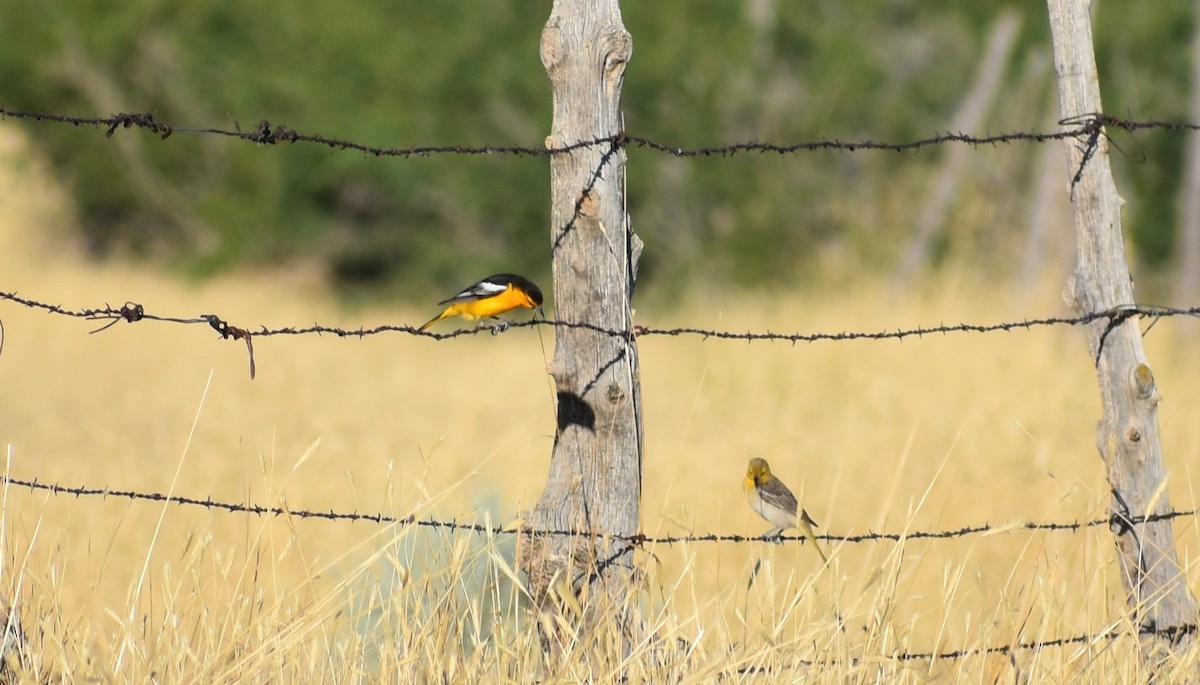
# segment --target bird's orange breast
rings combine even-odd
[[[492,317],[519,307],[531,308],[534,306],[527,294],[510,284],[505,290],[493,296],[453,305],[458,314],[470,319],[479,319]]]

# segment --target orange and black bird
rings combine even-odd
[[[423,331],[439,320],[454,316],[460,316],[468,320],[495,319],[500,314],[521,307],[540,310],[543,300],[543,294],[538,286],[524,277],[513,274],[497,274],[476,282],[450,298],[438,303],[446,306],[441,313],[421,326],[418,330]],[[508,324],[497,319],[498,323],[493,326],[493,331],[503,330]]]

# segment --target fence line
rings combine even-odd
[[[978,147],[1019,142],[1042,143],[1067,139],[1092,139],[1106,128],[1120,129],[1130,133],[1142,130],[1200,131],[1200,125],[1188,122],[1118,118],[1101,113],[1082,114],[1062,119],[1058,124],[1070,128],[1062,131],[1018,131],[980,136],[947,132],[905,142],[892,142],[872,140],[845,141],[833,139],[788,143],[749,141],[689,148],[677,146],[623,132],[554,148],[501,145],[429,145],[405,147],[383,147],[317,134],[304,133],[263,119],[251,130],[244,130],[235,122],[235,128],[178,126],[157,120],[152,113],[124,112],[105,117],[78,117],[46,112],[23,111],[0,105],[0,117],[103,129],[110,138],[120,128],[138,128],[154,133],[165,139],[176,133],[223,136],[259,144],[308,143],[323,145],[338,150],[354,151],[378,157],[407,157],[449,154],[468,155],[548,156],[596,146],[638,147],[679,157],[727,157],[745,153],[772,153],[784,155],[822,150],[856,152],[869,150],[903,152],[952,143],[965,144]]]
[[[1132,133],[1142,130],[1197,131],[1200,125],[1184,122],[1122,119],[1099,113],[1070,117],[1057,122],[1068,129],[1054,132],[1022,131],[980,136],[957,133],[943,133],[906,142],[820,140],[781,144],[753,141],[694,148],[679,147],[624,132],[554,148],[501,145],[450,145],[389,148],[298,131],[263,120],[251,130],[177,126],[156,120],[151,113],[121,113],[106,117],[87,118],[16,110],[0,105],[0,117],[105,129],[107,137],[122,128],[140,128],[166,139],[176,133],[223,136],[260,144],[307,143],[376,156],[408,158],[448,154],[546,157],[598,146],[609,146],[592,178],[593,184],[615,151],[633,146],[678,157],[726,157],[753,152],[784,155],[823,150],[854,152],[871,150],[901,152],[954,143],[979,146],[1024,142],[1039,143],[1070,139],[1079,140],[1085,151],[1072,183],[1078,181],[1107,127]],[[647,336],[691,336],[706,339],[785,342],[892,340],[963,332],[986,333],[1062,325],[1074,326],[1107,320],[1105,335],[1133,315],[1157,319],[1179,316],[1200,316],[1200,307],[1180,308],[1131,304],[1072,317],[1050,317],[984,324],[961,323],[878,331],[797,333],[762,331],[733,332],[695,327],[662,328],[634,325],[628,330],[610,330],[589,323],[540,319],[512,324],[512,328],[539,326],[582,328],[626,339]],[[601,536],[588,531],[536,530],[371,513],[308,510],[177,496],[168,493],[63,485],[3,476],[3,484],[52,494],[147,501],[251,515],[408,525],[497,536],[527,533],[536,535]],[[0,291],[0,299],[52,314],[108,322],[91,333],[101,332],[121,321],[132,323],[144,320],[178,324],[207,324],[223,337],[246,342],[252,379],[255,367],[252,337],[313,334],[360,338],[387,332],[405,333],[441,341],[476,334],[479,330],[462,329],[447,333],[420,331],[408,324],[387,324],[370,328],[347,329],[319,324],[252,330],[237,326],[214,314],[186,317],[153,314],[134,301],[118,307],[71,309]],[[1065,522],[1014,522],[1000,525],[982,524],[947,530],[892,533],[871,531],[850,535],[821,534],[819,540],[846,544],[927,539],[947,539],[1021,531],[1079,531],[1102,526],[1121,528],[1135,524],[1198,516],[1200,509],[1134,516],[1119,511],[1102,518]],[[949,660],[1109,641],[1134,634],[1130,631],[1111,630],[1045,640],[935,652],[901,652],[881,657],[890,661]],[[805,540],[802,536],[749,536],[711,533],[707,534],[648,536],[644,534],[603,536],[635,547],[695,543],[746,543]],[[1198,631],[1196,623],[1162,628],[1141,625],[1135,635],[1166,637],[1175,642]],[[737,674],[771,674],[775,668],[750,666],[737,669]],[[838,662],[799,660],[794,665],[811,666],[830,665]],[[558,233],[555,248],[571,228],[570,222]],[[3,350],[3,325],[0,321],[0,354]],[[590,192],[591,184],[582,191],[581,200]],[[1102,336],[1096,360],[1104,349]]]
[[[541,326],[588,329],[611,336],[630,339],[657,336],[679,337],[686,336],[710,339],[800,343],[824,341],[839,342],[857,340],[895,340],[939,334],[1008,332],[1061,325],[1076,326],[1107,319],[1112,327],[1135,315],[1156,319],[1184,316],[1200,317],[1200,306],[1179,307],[1139,304],[1128,304],[1101,311],[1073,316],[1055,316],[980,324],[976,323],[941,324],[889,330],[824,332],[815,333],[758,331],[739,332],[693,327],[661,328],[636,324],[627,330],[609,329],[585,322],[538,319],[507,324],[507,329]],[[65,317],[109,322],[91,333],[98,333],[121,321],[135,323],[143,320],[179,324],[207,324],[224,337],[260,337],[314,335],[330,335],[342,338],[359,338],[386,333],[401,333],[442,341],[487,331],[494,335],[501,334],[506,330],[483,328],[466,328],[444,333],[422,331],[410,324],[384,324],[372,327],[347,328],[318,324],[270,328],[262,325],[256,330],[236,326],[214,313],[190,317],[158,315],[146,311],[143,305],[130,301],[119,307],[109,306],[73,309],[20,296],[16,292],[0,291],[0,299]]]
[[[181,506],[195,506],[232,513],[341,521],[367,521],[375,523],[412,525],[444,530],[472,532],[492,536],[503,536],[520,534],[606,537],[627,543],[631,549],[653,544],[672,545],[686,543],[749,543],[787,541],[804,542],[803,536],[754,536],[709,534],[654,537],[640,534],[628,536],[605,536],[589,532],[560,530],[546,531],[527,531],[517,528],[458,522],[353,512],[319,511],[229,502],[152,492],[69,486],[18,479],[5,475],[0,484],[63,495],[81,497],[120,498],[132,501],[150,501]],[[1077,531],[1100,526],[1122,526],[1198,515],[1200,509],[1141,516],[1114,515],[1082,521],[967,526],[956,530],[885,533],[871,532],[852,535],[821,534],[816,537],[826,542],[859,543],[873,541],[900,541],[922,539],[943,539],[1017,531]],[[953,661],[975,656],[985,656],[1115,640],[1130,633],[1124,631],[1111,630],[1100,633],[1085,633],[1074,636],[990,646],[962,648],[948,651],[901,652],[873,657],[898,662],[926,660]],[[1140,626],[1137,635],[1165,637],[1176,643],[1199,630],[1196,623],[1159,628],[1154,626]],[[782,670],[771,667],[748,666],[737,669],[738,675],[770,675]],[[801,659],[783,668],[838,665],[839,661],[818,661]]]
[[[381,157],[409,157],[447,154],[474,155],[549,156],[597,146],[609,146],[593,177],[593,183],[612,154],[621,148],[638,147],[679,157],[726,157],[753,152],[785,155],[822,150],[853,152],[869,150],[903,152],[952,143],[977,146],[1076,139],[1086,148],[1074,181],[1078,180],[1106,127],[1131,133],[1142,130],[1198,131],[1200,125],[1186,122],[1124,119],[1097,113],[1069,117],[1057,122],[1068,129],[1054,132],[1020,131],[980,136],[957,133],[943,133],[906,142],[820,140],[782,144],[751,141],[704,147],[684,148],[624,132],[548,149],[506,145],[433,145],[391,148],[299,131],[262,120],[253,129],[179,126],[157,120],[152,113],[129,112],[91,118],[18,110],[0,105],[0,117],[105,129],[110,138],[120,128],[140,128],[165,139],[177,133],[223,136],[260,144],[308,143]],[[1107,319],[1106,333],[1133,315],[1159,318],[1200,315],[1200,307],[1178,308],[1132,304],[1072,317],[1051,317],[985,324],[958,323],[880,331],[792,333],[726,331],[696,327],[662,328],[634,325],[628,330],[610,330],[584,322],[537,320],[514,324],[513,328],[540,326],[583,328],[627,339],[646,336],[693,336],[708,339],[790,342],[881,340],[963,332],[987,333],[1059,325],[1081,325]],[[283,335],[328,334],[340,337],[363,337],[391,331],[442,340],[477,334],[477,330],[462,329],[447,333],[422,332],[406,324],[387,324],[371,328],[350,329],[321,325],[252,330],[231,324],[219,315],[207,314],[191,318],[147,313],[142,305],[130,301],[118,308],[106,307],[73,310],[0,291],[0,298],[54,314],[107,322],[93,334],[123,321],[130,323],[146,320],[180,324],[207,324],[222,336],[246,342],[252,378],[255,368],[252,338]],[[171,496],[156,492],[114,491],[104,488],[70,487],[7,478],[8,484],[79,496],[98,495],[167,502],[252,514],[397,523],[506,535],[515,531],[473,524],[370,514],[306,511]],[[848,543],[868,541],[958,537],[1007,530],[1076,530],[1103,525],[1116,526],[1195,515],[1196,511],[1173,511],[1162,515],[1137,517],[1115,514],[1107,518],[1067,523],[1030,523],[997,527],[986,524],[945,531],[918,531],[900,534],[870,532],[854,536],[819,535],[826,541]],[[710,534],[706,535],[651,537],[641,535],[618,537],[632,544],[700,542],[760,542],[764,537]],[[956,653],[908,656],[912,658],[945,658]],[[578,535],[579,531],[539,531],[543,534]],[[572,226],[566,225],[555,241],[556,245]],[[1057,644],[1082,641],[1083,635]],[[3,331],[0,327],[0,353],[3,348]],[[1096,358],[1103,352],[1103,336]],[[987,649],[1008,651],[1007,647]]]
[[[72,486],[13,478],[5,475],[0,484],[60,495],[67,495],[159,502],[180,506],[193,506],[233,513],[305,519],[409,525],[498,536],[514,535],[522,533],[544,536],[599,537],[627,543],[636,547],[653,544],[670,545],[689,543],[746,543],[787,541],[804,542],[804,536],[778,535],[705,534],[650,536],[642,534],[626,535],[610,535],[578,530],[531,530],[510,526],[490,526],[482,524],[372,513],[309,510],[214,500],[211,496],[202,499],[153,491],[118,490],[107,487]],[[1117,527],[1196,516],[1200,510],[1178,510],[1164,513],[1134,516],[1118,513],[1105,517],[1081,521],[1008,523],[999,525],[983,524],[941,531],[914,531],[898,533],[876,532],[843,535],[821,534],[816,538],[827,542],[851,544],[882,541],[899,541],[930,539],[946,539],[1020,531],[1077,531],[1103,526]]]
[[[1108,322],[1095,359],[1098,365],[1106,334],[1132,316],[1143,316],[1153,319],[1151,326],[1160,319],[1181,316],[1200,317],[1200,305],[1185,308],[1130,304],[1103,311],[1067,317],[1045,317],[983,324],[959,323],[875,331],[853,331],[802,333],[778,333],[767,330],[741,332],[693,327],[659,328],[636,324],[627,330],[609,329],[589,323],[539,319],[508,324],[509,329],[542,326],[586,329],[629,340],[642,337],[660,336],[762,342],[810,343],[819,341],[894,340],[940,334],[1008,332],[1061,325],[1076,326],[1103,320]],[[442,341],[479,333],[481,329],[461,329],[444,333],[420,330],[408,324],[389,324],[351,329],[319,324],[270,328],[262,326],[255,330],[233,325],[216,314],[203,314],[195,317],[165,316],[147,312],[142,304],[127,302],[118,308],[110,306],[74,309],[19,296],[16,292],[0,291],[0,299],[65,317],[109,322],[90,333],[104,331],[121,321],[132,323],[150,321],[178,324],[207,324],[224,338],[244,341],[248,351],[251,379],[255,376],[256,365],[252,341],[254,337],[317,335],[331,335],[341,338],[359,338],[386,333],[401,333]],[[487,328],[494,335],[504,331]]]
[[[1131,633],[1118,630],[1111,630],[1100,633],[1083,633],[1074,636],[983,647],[965,648],[941,652],[900,652],[885,656],[871,656],[876,659],[884,658],[894,662],[904,662],[922,660],[940,660],[953,661],[973,656],[1012,655],[1020,651],[1030,651],[1074,645],[1113,641]],[[1164,628],[1140,626],[1136,634],[1140,637],[1164,637],[1175,643],[1200,630],[1200,625],[1190,623]],[[738,675],[771,675],[783,670],[765,666],[748,666],[737,669]],[[805,667],[839,665],[841,660],[815,660],[801,659],[784,668],[791,670],[799,666]],[[860,664],[860,659],[850,659],[852,665]]]

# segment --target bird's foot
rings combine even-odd
[[[474,333],[486,328],[492,335],[496,335],[506,330],[509,326],[508,322],[502,320],[484,321],[477,321],[476,326],[472,329]]]

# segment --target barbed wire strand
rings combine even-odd
[[[1185,122],[1141,121],[1115,118],[1099,113],[1081,114],[1059,120],[1059,126],[1069,126],[1068,130],[1053,132],[1016,132],[979,136],[957,133],[943,133],[907,142],[893,143],[871,140],[847,141],[827,140],[782,144],[753,141],[690,149],[665,144],[645,137],[629,135],[626,131],[551,148],[498,145],[471,146],[463,145],[421,146],[402,148],[384,148],[318,134],[306,134],[284,126],[274,126],[267,120],[261,120],[252,131],[243,131],[236,121],[234,130],[215,127],[179,127],[157,120],[151,112],[124,112],[105,117],[84,118],[51,113],[16,110],[0,105],[0,117],[104,128],[110,138],[119,128],[139,128],[158,134],[163,141],[176,132],[225,136],[260,144],[309,143],[381,157],[431,156],[440,154],[542,156],[566,153],[599,145],[610,145],[596,171],[598,175],[611,154],[624,147],[634,146],[682,157],[727,157],[750,152],[786,155],[821,150],[853,152],[879,150],[902,152],[951,143],[963,143],[975,146],[1007,144],[1020,141],[1042,143],[1056,140],[1075,139],[1082,141],[1083,153],[1070,187],[1072,195],[1088,163],[1099,149],[1099,141],[1107,125],[1131,132],[1144,129],[1191,130],[1196,126]],[[574,222],[573,218],[554,241],[555,250]]]
[[[629,330],[609,329],[589,323],[542,319],[510,323],[507,330],[539,326],[578,328],[627,339],[656,336],[691,336],[706,339],[783,342],[798,343],[802,342],[868,340],[899,340],[942,334],[1007,332],[1062,325],[1072,326],[1091,323],[1103,319],[1119,323],[1134,315],[1157,319],[1181,316],[1200,317],[1200,306],[1182,308],[1153,305],[1127,304],[1101,311],[1073,316],[1052,316],[983,324],[971,323],[941,324],[889,330],[824,332],[815,333],[758,331],[738,332],[697,327],[660,328],[636,324]],[[408,324],[384,324],[372,327],[346,328],[316,323],[308,326],[260,327],[256,330],[235,326],[216,314],[203,314],[192,317],[158,315],[147,312],[143,305],[130,301],[119,307],[110,306],[75,309],[23,297],[14,292],[0,291],[0,299],[65,317],[110,321],[92,333],[99,332],[120,321],[134,323],[144,320],[181,324],[207,324],[225,337],[252,335],[256,337],[313,335],[331,335],[342,338],[359,338],[386,333],[403,333],[441,341],[488,332],[494,335],[503,334],[504,330],[486,328],[462,329],[443,333],[424,331]]]
[[[959,660],[973,656],[1012,655],[1020,651],[1031,651],[1082,644],[1109,642],[1130,635],[1128,631],[1112,630],[1099,633],[1084,633],[1073,636],[992,646],[959,649],[940,652],[899,652],[889,655],[872,656],[873,659],[885,659],[898,662],[925,660]],[[818,660],[800,659],[779,668],[768,666],[745,666],[737,670],[737,675],[767,675],[776,674],[783,670],[792,670],[798,667],[828,666],[841,664],[842,660]],[[1176,643],[1186,636],[1195,634],[1200,627],[1195,622],[1162,628],[1142,625],[1137,632],[1138,637],[1164,637]],[[862,658],[849,660],[851,665],[860,664]]]
[[[119,498],[134,501],[148,501],[254,515],[337,521],[366,521],[383,524],[400,524],[497,536],[522,534],[601,537],[626,543],[634,547],[688,543],[744,543],[793,541],[803,543],[805,538],[798,536],[754,536],[710,534],[669,536],[623,535],[602,535],[588,532],[559,530],[530,531],[519,528],[417,518],[413,516],[398,517],[380,513],[370,514],[355,512],[321,511],[229,502],[218,500],[130,490],[119,490],[103,487],[68,486],[14,478],[5,475],[4,485],[79,497]],[[1079,531],[1087,528],[1116,525],[1117,515],[1083,521],[1009,524],[998,526],[985,524],[952,530],[891,533],[870,532],[851,535],[822,534],[817,538],[829,542],[858,543],[869,541],[901,541],[925,539],[945,539],[992,533],[1024,531]],[[1125,633],[1118,631],[994,646],[969,648],[940,652],[900,652],[884,657],[899,662],[919,660],[956,660],[979,655],[1001,654],[1117,639]],[[1164,628],[1142,627],[1138,634],[1162,636],[1177,641],[1197,631],[1195,623]],[[1200,514],[1200,509],[1121,518],[1121,524],[1161,521]],[[771,667],[748,666],[738,669],[738,674],[771,674],[778,670]],[[827,661],[800,660],[788,667],[830,665]]]
[[[60,495],[67,495],[158,502],[261,516],[283,516],[301,519],[409,525],[498,536],[523,533],[542,536],[596,537],[627,543],[637,546],[706,543],[803,542],[804,536],[778,535],[701,534],[650,536],[642,534],[612,535],[576,530],[530,530],[512,526],[487,526],[483,524],[373,513],[325,511],[233,502],[204,498],[172,495],[160,492],[85,486],[72,486],[21,479],[5,476],[3,480],[7,485]],[[1093,527],[1150,523],[1197,515],[1200,510],[1186,510],[1136,516],[1117,515],[1080,521],[1062,522],[1015,522],[999,525],[983,524],[939,531],[871,532],[844,535],[822,534],[817,536],[818,540],[849,544],[879,541],[900,541],[959,538],[970,536],[1025,531],[1079,531]]]
[[[55,315],[108,322],[91,333],[103,332],[120,321],[131,323],[147,320],[177,324],[207,324],[224,338],[244,341],[247,347],[253,379],[255,367],[252,337],[316,335],[330,335],[342,338],[359,338],[386,333],[402,333],[441,341],[478,334],[483,329],[494,335],[510,330],[538,326],[588,329],[603,334],[627,339],[656,336],[680,337],[687,336],[709,339],[801,343],[824,341],[839,342],[858,340],[898,340],[956,333],[980,333],[1007,332],[1062,325],[1075,326],[1105,320],[1109,322],[1096,355],[1097,361],[1108,333],[1129,317],[1136,315],[1159,319],[1181,316],[1200,317],[1200,306],[1183,308],[1133,304],[1117,306],[1104,311],[1071,316],[1053,316],[983,324],[965,323],[936,325],[873,331],[803,332],[779,333],[767,330],[739,332],[693,327],[659,328],[635,324],[630,330],[609,329],[585,322],[572,322],[541,318],[511,324],[503,330],[491,328],[460,329],[443,333],[420,330],[408,324],[388,324],[350,329],[316,323],[308,326],[260,327],[256,330],[234,325],[216,314],[203,314],[193,317],[159,315],[147,312],[142,304],[130,301],[118,307],[110,306],[74,309],[20,296],[15,292],[0,291],[0,299]]]
[[[404,147],[383,147],[317,134],[305,133],[262,119],[252,130],[243,130],[237,122],[232,129],[210,126],[179,126],[158,120],[152,112],[123,112],[104,117],[78,117],[53,113],[20,110],[0,105],[0,118],[6,118],[102,129],[110,137],[120,129],[136,128],[148,131],[166,139],[177,133],[212,135],[233,138],[259,144],[308,143],[380,157],[422,157],[447,154],[472,155],[546,156],[567,153],[578,149],[604,145],[638,147],[679,157],[728,157],[746,153],[771,153],[783,155],[824,150],[851,152],[866,151],[886,151],[901,152],[954,143],[978,147],[1023,142],[1040,143],[1068,139],[1094,139],[1104,127],[1133,132],[1145,130],[1191,131],[1200,130],[1200,125],[1187,122],[1124,119],[1099,113],[1083,114],[1065,118],[1058,123],[1067,130],[1049,132],[1021,131],[984,135],[971,135],[959,132],[947,132],[905,142],[890,142],[867,139],[851,141],[833,139],[781,144],[757,141],[749,141],[691,148],[673,145],[624,132],[552,148],[506,145],[424,145]]]
[[[1070,317],[1051,317],[985,324],[946,324],[894,330],[826,333],[733,332],[694,327],[658,328],[636,325],[630,330],[612,330],[584,322],[568,322],[541,318],[507,325],[504,330],[543,325],[587,329],[628,340],[646,336],[697,336],[704,339],[788,342],[795,344],[801,342],[864,340],[901,340],[911,337],[962,332],[986,333],[1060,325],[1080,325],[1103,319],[1109,321],[1093,361],[1098,364],[1108,333],[1125,320],[1136,314],[1153,318],[1155,323],[1162,318],[1177,316],[1200,316],[1200,307],[1178,308],[1144,305],[1122,305],[1108,310]],[[478,333],[481,329],[461,329],[446,333],[423,331],[406,324],[386,324],[370,328],[347,329],[317,324],[301,327],[268,328],[264,326],[255,331],[233,325],[218,315],[204,314],[197,317],[164,316],[147,313],[141,304],[129,301],[117,309],[111,306],[72,309],[19,296],[14,292],[0,291],[0,299],[53,314],[90,320],[108,320],[107,324],[90,332],[96,333],[106,330],[120,321],[131,323],[146,320],[180,324],[207,324],[225,339],[241,340],[247,347],[250,379],[257,374],[252,339],[256,336],[327,334],[343,338],[358,337],[394,332],[426,337],[441,341]],[[500,334],[501,330],[489,327],[491,334]]]
[[[181,506],[200,506],[206,509],[266,516],[325,519],[329,521],[362,521],[376,523],[395,523],[447,530],[458,530],[493,536],[522,534],[541,535],[599,536],[612,540],[624,541],[638,547],[655,544],[666,545],[683,542],[748,542],[805,541],[799,536],[697,535],[652,536],[642,535],[599,535],[568,530],[530,530],[407,516],[400,517],[374,513],[303,510],[290,507],[235,503],[207,498],[201,499],[157,492],[144,492],[104,487],[76,487],[5,477],[4,484],[57,494],[69,494],[75,497],[93,497],[153,501]],[[855,535],[817,535],[818,539],[833,542],[891,541],[932,539],[1023,530],[1078,530],[1114,524],[1114,516],[1066,523],[1032,523],[1010,524],[997,527],[986,524],[952,530],[928,531],[911,531],[907,533],[867,533]],[[976,655],[1011,654],[1015,651],[1060,647],[1064,645],[1108,641],[1125,635],[1120,630],[1020,643],[920,653],[904,651],[883,657],[894,661],[957,660]],[[1141,627],[1138,634],[1172,638],[1173,642],[1196,631],[1195,624],[1165,627]],[[1163,512],[1156,515],[1133,517],[1133,522],[1150,522],[1185,516],[1197,516],[1200,510]],[[738,674],[769,674],[777,671],[771,667],[749,666],[738,669]],[[830,662],[800,660],[787,666],[828,666]]]

